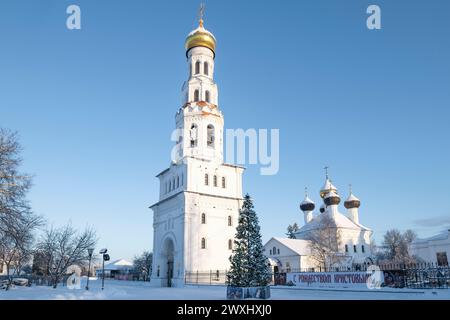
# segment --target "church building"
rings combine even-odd
[[[204,28],[202,18],[198,28],[189,33],[185,42],[187,70],[187,79],[182,87],[182,103],[175,115],[175,127],[177,134],[177,140],[172,153],[171,165],[157,175],[160,184],[159,201],[150,207],[153,211],[153,226],[154,230],[153,249],[153,265],[151,283],[155,286],[183,286],[185,272],[219,270],[223,271],[228,269],[240,209],[243,201],[242,192],[242,181],[243,167],[224,163],[223,158],[223,145],[224,117],[219,107],[218,87],[214,80],[215,70],[216,39],[213,34]]]
[[[315,214],[314,211],[316,207],[314,201],[310,199],[307,193],[300,205],[300,209],[303,213],[304,219],[304,224],[300,229],[293,233],[295,239],[279,238],[271,238],[265,245],[265,253],[269,258],[271,264],[274,271],[311,270],[318,270],[320,267],[317,262],[312,256],[311,243],[311,239],[317,232],[320,228],[330,227],[339,235],[337,243],[338,247],[336,253],[339,258],[339,264],[332,267],[354,267],[366,263],[372,263],[371,255],[372,256],[370,245],[372,230],[361,224],[359,218],[359,209],[361,202],[350,190],[349,196],[344,203],[347,213],[343,215],[339,210],[339,205],[341,201],[338,191],[329,178],[327,173],[325,183],[319,193],[323,203],[320,207],[319,212]],[[323,223],[326,220],[331,222],[327,225]]]

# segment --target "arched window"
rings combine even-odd
[[[205,75],[209,75],[209,66],[208,62],[204,62],[204,73]]]
[[[277,250],[277,254],[279,255],[280,254],[280,250],[278,248]]]
[[[209,178],[208,174],[205,174],[204,178],[204,182],[207,187],[209,184]]]
[[[228,216],[228,226],[232,226],[232,217],[230,216]]]
[[[206,240],[207,239],[203,238],[201,240],[201,249],[206,249]]]
[[[214,135],[214,126],[210,124],[210,125],[207,126],[207,146],[210,147],[214,147],[215,136]]]
[[[210,103],[210,91],[207,90],[205,93],[205,101],[209,103]]]
[[[200,98],[199,97],[199,91],[197,88],[194,92],[194,101],[197,102],[198,102]]]
[[[176,186],[178,189],[179,185],[180,179],[179,181],[179,176],[177,176],[177,181]]]
[[[270,249],[270,255],[272,255],[272,249]]]
[[[231,250],[232,250],[233,246],[233,242],[230,238],[228,241],[228,249]]]
[[[353,249],[354,253],[357,253],[357,246],[355,245],[353,245]]]
[[[345,252],[348,253],[349,249],[348,251],[348,246],[349,245],[345,244]]]
[[[202,213],[201,218],[201,224],[206,224],[206,214],[204,213]]]
[[[217,177],[215,174],[213,178],[213,183],[214,187],[217,187],[218,181],[217,182]]]
[[[200,72],[200,61],[197,61],[195,64],[195,74],[199,74]]]
[[[225,177],[222,177],[222,188],[226,188],[226,181]]]
[[[276,255],[276,247],[273,247],[273,251],[272,249],[274,255],[275,253]]]
[[[193,147],[197,147],[198,135],[198,128],[196,124],[192,124],[190,131],[190,146]]]
[[[362,253],[365,253],[365,247],[363,244],[361,247],[362,251]]]

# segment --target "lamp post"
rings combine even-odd
[[[89,261],[88,268],[88,272],[87,281],[86,290],[89,290],[89,285],[90,271],[91,261],[94,249],[92,248],[88,248]]]
[[[102,290],[104,290],[104,277],[105,279],[104,265],[105,261],[109,261],[110,260],[110,256],[107,253],[107,249],[105,248],[101,250],[100,251],[99,253],[103,255],[102,258]]]

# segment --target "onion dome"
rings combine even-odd
[[[320,196],[324,199],[326,195],[333,191],[333,192],[337,193],[337,189],[331,182],[328,178],[327,178],[324,185],[321,190],[320,192]]]
[[[320,208],[320,213],[324,213],[325,211],[325,206],[322,204]]]
[[[355,208],[359,208],[361,203],[360,204],[360,200],[351,193],[347,199],[344,203],[345,208],[350,209]]]
[[[313,201],[306,195],[304,200],[303,201],[300,205],[300,207],[301,211],[305,212],[312,211],[315,209],[315,205]]]
[[[205,47],[211,50],[215,56],[216,40],[213,34],[207,30],[203,26],[203,21],[204,20],[200,19],[198,28],[189,33],[185,41],[186,55],[188,55],[189,50],[195,47]]]
[[[340,198],[338,194],[333,190],[332,190],[327,194],[325,196],[324,201],[327,206],[334,205],[338,205],[340,202]]]

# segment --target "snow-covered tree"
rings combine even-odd
[[[382,262],[391,263],[415,263],[417,259],[410,254],[410,245],[417,237],[416,233],[411,230],[407,230],[402,234],[398,229],[391,229],[393,230],[388,230],[384,236],[383,246],[384,248],[384,254],[385,260]]]
[[[152,270],[152,263],[153,255],[152,253],[148,251],[144,251],[140,256],[135,256],[133,261],[133,265],[136,272],[143,276],[144,281],[148,281]]]
[[[18,140],[17,134],[8,130],[0,128],[0,264],[6,266],[6,270],[9,277],[8,289],[11,285],[13,276],[20,273],[25,264],[29,262],[32,255],[32,248],[36,229],[43,224],[43,219],[39,216],[33,213],[26,197],[31,185],[31,177],[27,175],[20,173],[19,168],[22,161],[20,157],[21,147]]]
[[[346,258],[339,250],[342,246],[342,236],[341,232],[337,227],[335,222],[330,216],[323,216],[316,229],[312,230],[308,236],[309,244],[309,248],[311,252],[311,257],[319,267],[326,270],[333,267],[339,266]]]
[[[231,267],[228,275],[231,286],[242,287],[266,286],[270,280],[270,273],[267,258],[263,253],[264,249],[262,243],[258,218],[254,209],[252,200],[248,194],[246,194],[243,205],[239,215],[239,221],[235,238],[233,251],[230,257]]]
[[[94,248],[97,241],[96,233],[93,229],[87,228],[80,233],[69,224],[57,229],[53,228],[46,231],[38,244],[38,249],[43,260],[42,264],[47,268],[46,272],[51,278],[54,288],[56,288],[59,282],[67,272],[68,268],[74,265],[81,267],[86,266],[89,260],[88,249],[90,248]]]
[[[297,223],[295,221],[294,224],[290,225],[287,227],[287,231],[286,235],[287,235],[289,239],[296,239],[294,233],[299,230],[299,227]]]

